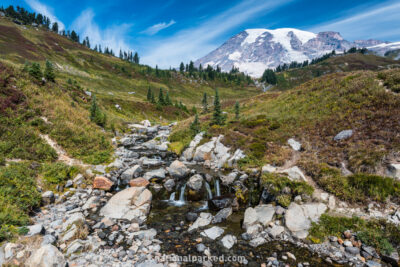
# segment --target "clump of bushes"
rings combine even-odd
[[[393,70],[391,71],[387,71],[378,73],[378,78],[384,81],[384,85],[396,93],[400,93],[400,72],[399,74],[398,70]]]
[[[73,179],[74,177],[79,171],[76,167],[67,165],[63,163],[59,162],[55,162],[57,163],[46,163],[42,165],[42,173],[43,179],[48,186],[57,185],[61,185],[65,184],[66,180]]]
[[[375,247],[379,253],[388,254],[394,251],[394,249],[400,247],[400,227],[388,222],[384,220],[371,220],[367,221],[357,217],[345,217],[331,216],[324,213],[320,218],[318,223],[313,223],[310,232],[309,239],[315,242],[323,242],[328,236],[335,236],[341,238],[344,231],[349,230],[356,233],[357,239],[361,241],[364,244]]]
[[[36,181],[37,171],[30,168],[29,163],[10,163],[9,166],[0,167],[0,242],[7,239],[12,238],[14,234],[19,233],[19,226],[23,226],[29,223],[29,217],[28,215],[34,208],[39,207],[41,200],[41,196],[36,187]]]

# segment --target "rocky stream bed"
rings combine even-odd
[[[30,226],[28,235],[20,242],[3,244],[0,251],[0,263],[30,266],[211,266],[327,266],[340,264],[358,266],[381,266],[378,255],[373,248],[358,245],[351,233],[343,243],[333,238],[322,244],[313,244],[304,240],[313,221],[317,221],[321,214],[335,206],[335,199],[330,196],[322,195],[319,201],[300,198],[286,209],[270,203],[268,194],[258,184],[259,172],[245,173],[234,168],[236,162],[245,155],[239,150],[232,152],[221,143],[223,136],[215,137],[210,141],[199,146],[203,134],[198,134],[180,158],[168,151],[167,139],[173,125],[165,126],[152,126],[146,121],[141,124],[131,125],[132,133],[119,138],[114,162],[108,166],[95,166],[67,183],[60,193],[45,192],[42,197],[46,205],[33,217],[34,225]],[[250,199],[246,204],[239,201],[236,193],[239,188],[241,193],[249,190]],[[301,177],[302,173],[296,166],[285,171],[289,176]],[[234,167],[230,172],[224,171],[224,164]],[[271,171],[272,166],[266,166],[262,171]],[[94,180],[89,184],[87,177]]]

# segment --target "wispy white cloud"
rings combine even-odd
[[[156,24],[148,28],[142,32],[148,35],[154,35],[158,33],[158,32],[171,26],[175,24],[176,22],[173,20],[172,20],[168,23],[164,22]]]
[[[202,23],[198,26],[193,28],[189,28],[178,32],[171,37],[157,41],[151,41],[147,46],[143,48],[142,57],[142,62],[153,66],[157,64],[163,68],[167,68],[171,66],[178,66],[181,61],[187,62],[199,58],[218,46],[214,43],[216,38],[237,26],[261,13],[264,15],[293,0],[274,1],[272,0],[248,0],[242,2]]]
[[[312,27],[309,30],[316,32],[329,30],[338,31],[347,39],[354,40],[352,39],[373,38],[391,38],[400,34],[400,28],[397,26],[400,25],[400,1],[386,1],[386,2],[361,10],[363,11],[352,10],[346,15],[341,18]]]
[[[61,30],[65,29],[65,25],[54,15],[53,9],[43,4],[36,0],[25,0],[28,5],[36,12],[48,17],[51,21],[52,23],[57,22],[59,27],[59,30]]]
[[[101,44],[102,47],[108,47],[112,49],[117,54],[120,49],[125,50],[133,50],[128,44],[126,40],[129,31],[133,24],[127,24],[113,25],[103,29],[102,30],[94,20],[95,14],[92,9],[86,9],[72,22],[71,28],[78,32],[81,38],[89,37],[91,45]]]

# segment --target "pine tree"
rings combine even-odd
[[[151,102],[152,94],[151,88],[149,86],[147,93],[147,101]]]
[[[58,33],[58,23],[56,22],[54,22],[52,26],[52,31],[56,33]]]
[[[34,78],[37,80],[40,80],[42,77],[42,73],[39,63],[36,63],[36,62],[32,64],[29,70],[29,74]]]
[[[158,103],[161,105],[165,105],[165,101],[163,92],[162,88],[160,88],[158,100]]]
[[[199,131],[200,133],[200,125],[198,117],[198,115],[196,112],[195,117],[195,118],[193,122],[191,123],[190,128],[196,135]]]
[[[183,73],[185,69],[185,66],[183,62],[181,62],[180,67],[180,72]]]
[[[155,98],[153,91],[151,91],[151,103],[155,104],[156,103]]]
[[[165,99],[165,105],[169,106],[173,104],[172,103],[169,96],[169,92],[167,91]]]
[[[135,64],[139,64],[139,60],[140,60],[137,52],[136,51],[133,57],[133,61]]]
[[[75,31],[73,29],[70,35],[70,37],[73,41],[78,42],[79,42],[79,37]]]
[[[235,106],[235,115],[236,119],[239,119],[240,110],[240,106],[238,101],[236,101]]]
[[[119,53],[119,57],[121,60],[124,59],[124,56],[121,49],[120,49]]]
[[[46,65],[44,73],[44,77],[45,77],[47,81],[55,82],[55,75],[53,66],[51,62],[47,60],[46,63]]]
[[[215,91],[214,108],[214,110],[212,122],[212,125],[223,125],[225,120],[225,119],[222,113],[221,106],[219,98],[219,93],[217,88]]]
[[[266,69],[263,74],[261,80],[263,82],[267,82],[267,83],[275,85],[277,83],[277,79],[275,74],[273,70],[269,69]],[[277,70],[278,72],[278,67]]]
[[[203,96],[202,104],[203,106],[203,112],[206,113],[208,112],[208,106],[207,97],[207,93],[204,93]]]
[[[102,127],[104,127],[106,123],[106,117],[105,113],[102,112],[97,104],[96,97],[97,96],[93,95],[92,102],[90,109],[90,120]]]

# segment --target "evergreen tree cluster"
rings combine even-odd
[[[275,85],[277,83],[277,79],[276,75],[274,71],[270,69],[266,69],[263,74],[261,78],[261,82],[266,82],[266,83]]]
[[[43,76],[47,81],[54,82],[55,82],[55,74],[53,65],[50,61],[46,60],[45,68],[43,72],[42,72],[40,64],[34,61],[31,65],[29,62],[26,62],[24,67],[24,71],[27,71],[31,77],[40,82]]]
[[[90,120],[98,125],[102,127],[105,127],[106,123],[106,114],[103,112],[101,110],[97,103],[95,95],[93,95],[91,103],[90,112]]]
[[[155,97],[153,92],[151,88],[149,86],[147,93],[147,101],[151,103],[156,104],[160,106],[171,106],[173,105],[169,95],[169,94],[168,90],[165,95],[165,96],[162,88],[159,89],[158,101],[155,100]]]
[[[183,75],[188,76],[186,77],[200,78],[204,80],[218,80],[226,82],[230,82],[234,83],[238,85],[249,84],[254,83],[250,76],[244,74],[244,73],[240,72],[238,68],[232,67],[231,71],[227,73],[226,72],[222,72],[220,67],[218,65],[215,69],[209,65],[205,68],[200,64],[198,68],[196,68],[193,61],[191,61],[185,65],[182,61],[179,67],[179,72]]]

